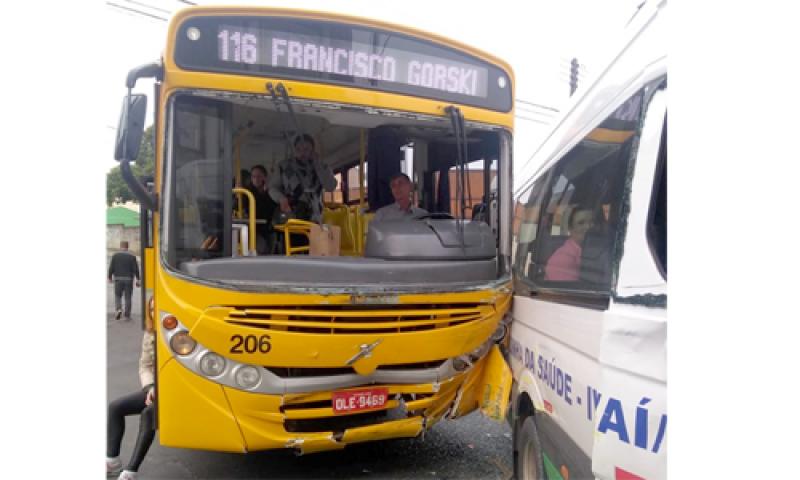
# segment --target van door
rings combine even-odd
[[[591,402],[590,414],[594,423],[593,472],[598,478],[661,479],[666,473],[666,332],[666,80],[649,86],[644,93],[648,99],[628,197],[629,213],[623,227],[622,248],[617,281],[603,325],[599,354],[600,374],[597,385],[586,385],[587,400]]]
[[[512,363],[520,390],[525,390],[535,411],[533,417],[541,447],[544,471],[551,477],[588,478],[593,476],[592,467],[596,438],[595,407],[600,400],[596,395],[601,384],[601,361],[602,343],[613,294],[627,210],[624,196],[631,177],[645,92],[640,90],[616,101],[616,108],[591,127],[573,147],[559,156],[552,166],[533,183],[529,199],[520,198],[515,219],[515,294],[511,343]]]

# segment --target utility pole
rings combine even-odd
[[[578,72],[579,64],[576,58],[572,58],[570,66],[570,95],[571,97],[577,88],[578,80]]]

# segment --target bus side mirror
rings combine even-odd
[[[129,94],[124,99],[119,124],[117,129],[117,133],[114,159],[120,161],[124,160],[133,161],[138,157],[139,150],[144,130],[144,124],[147,102],[147,97],[143,94]]]

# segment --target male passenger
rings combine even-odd
[[[114,283],[115,308],[115,319],[119,320],[123,313],[121,303],[123,293],[125,297],[124,321],[131,321],[131,302],[134,277],[137,288],[140,286],[138,264],[135,256],[128,251],[129,244],[128,241],[121,241],[120,244],[121,251],[114,254],[111,259],[108,271],[108,281]]]
[[[428,214],[427,210],[413,206],[411,197],[412,189],[412,184],[410,178],[403,173],[396,173],[390,179],[390,186],[395,203],[383,207],[377,210],[372,221],[412,219]]]

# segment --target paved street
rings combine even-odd
[[[410,479],[507,479],[511,478],[512,462],[510,430],[507,424],[497,424],[475,413],[459,420],[439,422],[423,439],[403,439],[348,446],[344,451],[314,454],[298,457],[287,451],[260,452],[246,455],[184,450],[159,446],[158,435],[140,470],[140,478],[149,479],[358,478],[370,479],[387,478]],[[113,286],[108,284],[107,293],[108,398],[112,399],[139,388],[138,377],[138,360],[141,337],[141,313],[139,288],[134,289],[133,321],[129,322],[117,321],[113,318]],[[128,417],[122,448],[122,458],[125,463],[130,456],[138,426],[138,417]]]

